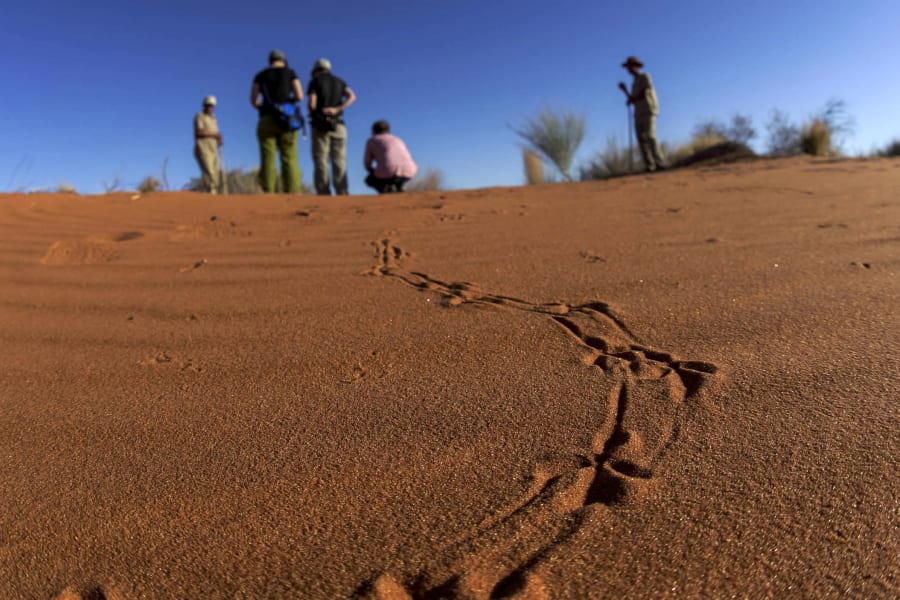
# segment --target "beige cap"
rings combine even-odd
[[[215,96],[211,95],[207,96],[203,99],[203,106],[214,106],[217,104],[217,100]]]
[[[319,58],[316,62],[313,69],[322,69],[327,71],[331,71],[331,65],[330,61],[326,58]]]

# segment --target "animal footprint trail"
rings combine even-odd
[[[64,589],[52,599],[54,600],[123,600],[123,596],[115,588],[108,585],[94,587],[82,594],[72,587],[68,587]]]
[[[639,340],[607,303],[598,300],[574,306],[562,302],[534,303],[508,296],[488,293],[469,282],[449,283],[403,267],[403,259],[409,255],[394,240],[387,238],[374,242],[378,263],[367,274],[393,278],[417,289],[437,293],[445,306],[479,304],[543,315],[559,326],[582,348],[584,365],[604,381],[597,389],[610,389],[600,397],[607,414],[594,432],[591,448],[581,455],[538,465],[532,476],[533,484],[523,497],[489,517],[464,538],[448,545],[421,573],[386,572],[359,589],[359,596],[378,600],[458,598],[479,599],[551,597],[538,573],[545,558],[591,520],[600,518],[615,504],[638,501],[657,479],[658,463],[676,440],[688,409],[701,394],[706,394],[718,368],[711,363],[680,360],[672,353],[655,349]]]

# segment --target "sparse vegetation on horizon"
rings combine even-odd
[[[263,194],[258,178],[258,169],[246,170],[240,167],[220,173],[222,180],[219,185],[223,193],[243,195]],[[182,188],[187,191],[204,192],[204,187],[202,177],[194,177]],[[301,187],[302,194],[313,194],[314,190],[307,184],[303,183]],[[282,189],[281,178],[276,178],[276,193],[280,193]]]
[[[572,181],[571,170],[574,157],[584,138],[586,129],[586,120],[584,116],[572,112],[558,113],[549,108],[545,108],[535,116],[526,120],[519,128],[515,128],[514,132],[526,143],[526,148],[544,159],[549,163],[554,165],[564,179],[568,181]]]
[[[640,158],[636,149],[620,145],[616,136],[610,136],[607,140],[606,149],[596,152],[590,160],[579,168],[579,179],[583,181],[605,179],[613,177],[626,175],[632,172],[634,166],[640,164]]]
[[[842,100],[830,99],[822,109],[811,117],[801,126],[795,125],[783,111],[774,110],[767,126],[768,136],[767,144],[769,153],[773,156],[790,156],[803,153],[814,156],[826,156],[841,155],[843,140],[853,132],[854,122],[847,110],[847,104]]]
[[[413,179],[405,185],[404,190],[408,192],[418,192],[442,190],[445,188],[444,177],[443,172],[436,168],[432,167],[426,167]]]
[[[801,153],[800,146],[800,130],[798,126],[791,121],[787,113],[778,109],[774,109],[766,126],[768,136],[767,139],[767,149],[769,154],[776,157],[791,156],[796,155]]]
[[[138,184],[137,191],[141,193],[149,193],[159,191],[162,189],[162,184],[160,180],[153,176],[148,176]]]
[[[59,183],[53,191],[56,193],[65,194],[78,194],[77,190],[71,185],[67,183]]]
[[[730,123],[713,120],[700,122],[694,128],[691,140],[708,139],[719,138],[719,143],[723,141],[729,141],[743,144],[747,144],[758,135],[750,116],[737,113],[732,116]]]
[[[718,145],[728,141],[723,135],[708,132],[695,129],[695,135],[686,143],[671,147],[667,144],[664,144],[664,153],[670,166],[676,166],[701,151]]]
[[[895,139],[886,145],[884,148],[877,152],[877,156],[888,157],[895,157],[900,156],[900,139]]]
[[[532,151],[524,147],[522,151],[525,177],[527,185],[537,185],[545,182],[544,169],[544,164],[540,157]]]
[[[801,128],[800,133],[799,148],[802,153],[813,156],[828,156],[834,153],[831,130],[825,122],[819,119],[813,119]]]

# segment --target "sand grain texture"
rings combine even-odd
[[[0,589],[4,598],[347,598],[398,599],[793,597],[896,598],[900,593],[900,477],[898,268],[900,264],[900,162],[795,159],[727,165],[593,183],[372,197],[208,197],[186,193],[73,197],[61,195],[0,195],[0,526]]]

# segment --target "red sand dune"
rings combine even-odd
[[[592,183],[375,197],[202,196],[189,193],[0,196],[0,584],[3,598],[113,599],[150,598],[670,598],[898,597],[900,326],[897,307],[900,254],[900,161],[796,159],[754,162]]]

